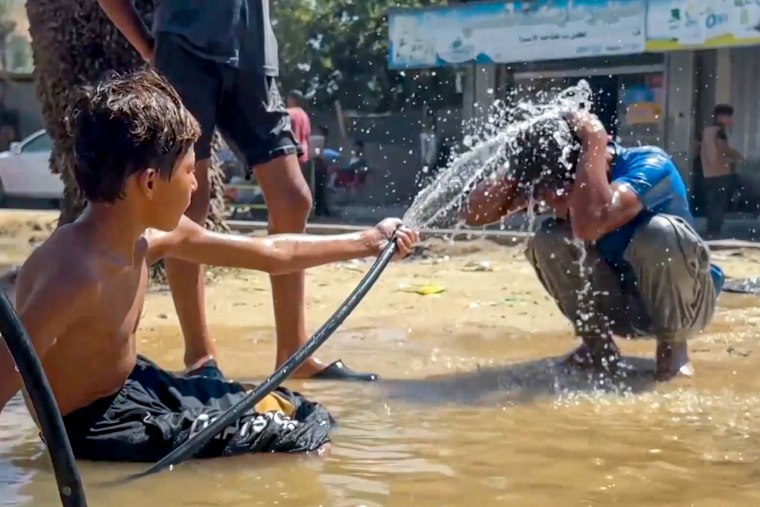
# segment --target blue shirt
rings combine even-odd
[[[694,227],[694,218],[689,208],[686,186],[679,172],[669,156],[660,148],[649,146],[626,148],[611,144],[615,154],[611,166],[611,183],[625,184],[636,193],[644,208],[632,221],[600,238],[597,242],[597,248],[602,257],[615,267],[625,268],[624,253],[638,228],[656,214],[667,214],[680,217]],[[724,274],[718,266],[711,264],[711,273],[717,293],[721,291],[724,281]]]

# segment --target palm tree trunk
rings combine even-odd
[[[65,127],[65,114],[73,92],[77,87],[100,80],[107,71],[128,71],[143,64],[139,56],[104,14],[95,0],[27,0],[26,7],[29,20],[33,55],[35,65],[34,74],[38,98],[41,102],[45,126],[53,141],[53,147],[50,163],[52,173],[61,174],[65,187],[59,226],[74,221],[86,205],[73,178],[73,152],[72,139],[67,135]],[[207,226],[215,230],[227,230],[224,220],[223,185],[223,176],[215,156],[210,170],[212,201]],[[135,0],[135,6],[150,26],[155,5],[155,0]]]

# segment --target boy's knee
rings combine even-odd
[[[272,203],[267,202],[270,231],[274,233],[298,233],[303,231],[312,207],[312,197],[307,187],[306,189],[294,189],[285,193]]]

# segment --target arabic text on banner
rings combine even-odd
[[[503,2],[475,4],[462,7],[396,11],[390,13],[389,26],[390,49],[389,60],[390,68],[416,68],[445,66],[469,62],[488,63],[507,63],[561,59],[581,57],[642,53],[645,48],[646,0],[555,0],[551,2],[544,1],[529,2]]]

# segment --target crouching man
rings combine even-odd
[[[693,368],[688,357],[687,340],[710,324],[725,277],[719,267],[711,264],[708,246],[694,230],[684,182],[668,154],[654,146],[627,148],[612,143],[598,119],[587,111],[563,116],[558,115],[538,119],[518,135],[509,152],[509,175],[505,169],[495,178],[483,182],[472,191],[463,216],[468,225],[484,225],[525,208],[533,195],[554,210],[555,217],[544,221],[528,245],[526,254],[544,288],[550,293],[565,316],[570,319],[583,344],[568,357],[572,364],[613,369],[619,360],[619,351],[611,335],[627,337],[653,336],[657,339],[656,379],[667,380],[679,375],[692,376]]]

